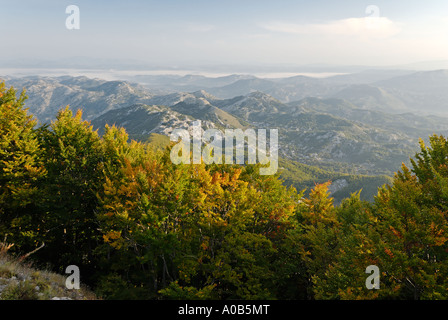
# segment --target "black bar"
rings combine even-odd
[[[125,319],[137,316],[145,320],[154,319],[259,319],[305,319],[323,316],[334,316],[340,314],[346,317],[354,316],[358,319],[368,316],[397,316],[401,318],[406,314],[414,314],[424,311],[434,315],[438,309],[445,310],[448,306],[448,301],[317,301],[239,300],[217,301],[181,301],[177,300],[163,301],[146,300],[128,301],[96,300],[98,301],[0,301],[0,311],[5,312],[10,311],[16,314],[35,316],[39,315],[54,316],[59,319],[64,316],[77,317],[83,320],[87,316],[99,316],[103,319],[107,317],[117,317]]]

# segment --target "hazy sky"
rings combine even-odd
[[[288,0],[267,1],[261,0],[125,0],[42,0],[38,1],[26,0],[0,1],[0,63],[10,59],[22,59],[27,62],[36,59],[64,59],[72,57],[85,57],[127,60],[137,60],[160,66],[181,66],[187,64],[246,64],[259,65],[292,64],[297,65],[316,64],[383,65],[402,64],[423,61],[448,59],[448,0],[366,1],[360,0],[338,1],[316,0],[312,1]],[[78,5],[80,12],[80,30],[70,30],[66,29],[66,20],[69,15],[65,12],[68,5]]]

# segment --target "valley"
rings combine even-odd
[[[151,141],[160,148],[170,142],[167,138],[174,129],[189,129],[194,120],[201,120],[204,129],[213,128],[222,130],[228,128],[278,129],[279,141],[280,171],[285,184],[294,186],[299,190],[312,188],[315,183],[332,181],[331,193],[337,202],[360,189],[362,198],[371,200],[378,187],[389,182],[394,172],[415,154],[419,138],[426,139],[433,134],[448,134],[448,95],[445,89],[448,82],[448,72],[443,70],[416,72],[409,70],[368,70],[357,73],[320,78],[302,76],[264,79],[249,75],[232,75],[214,78],[202,76],[139,75],[125,81],[109,81],[96,78],[63,76],[53,77],[46,76],[0,77],[9,85],[19,89],[26,88],[28,98],[27,106],[41,123],[48,123],[55,119],[58,110],[68,105],[74,110],[82,108],[83,118],[88,120],[101,135],[106,124],[124,127],[132,140]]]

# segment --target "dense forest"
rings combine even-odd
[[[67,107],[60,110],[55,121],[47,125],[39,125],[25,107],[26,95],[0,83],[0,238],[14,244],[9,254],[18,256],[45,245],[31,256],[36,263],[62,273],[68,265],[79,265],[82,280],[103,299],[448,299],[448,220],[448,141],[444,136],[430,136],[430,145],[420,144],[420,150],[411,161],[411,165],[398,168],[393,181],[378,190],[373,202],[362,201],[357,191],[336,206],[328,190],[329,183],[317,184],[308,192],[285,186],[279,176],[260,176],[257,165],[173,165],[170,160],[170,150],[156,151],[150,143],[131,141],[124,129],[107,125],[101,137],[83,117],[81,111],[74,113]],[[366,267],[376,264],[380,271],[380,289],[366,289]]]

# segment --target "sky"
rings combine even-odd
[[[360,65],[385,66],[437,60],[448,60],[448,1],[437,0],[425,1],[405,0],[383,1],[343,0],[339,1],[319,0],[310,1],[292,0],[267,1],[263,0],[94,0],[39,0],[22,0],[8,1],[0,0],[0,67],[10,61],[20,61],[26,63],[37,63],[42,60],[67,62],[73,59],[86,59],[100,65],[102,61],[139,62],[157,67],[181,67],[191,65],[222,65],[286,66],[309,65]],[[68,29],[66,22],[73,17],[73,12],[65,13],[68,5],[76,5],[79,9],[79,29]]]

